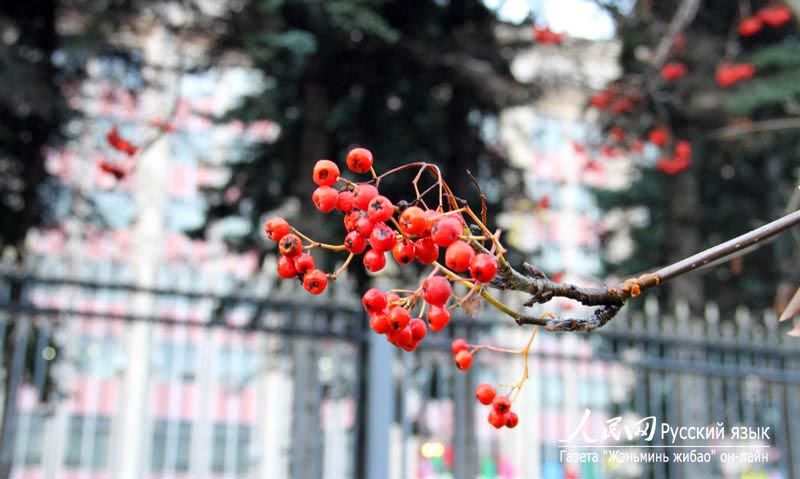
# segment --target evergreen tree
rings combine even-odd
[[[646,139],[647,133],[658,126],[667,126],[674,139],[692,142],[692,167],[678,173],[661,171],[647,148],[630,188],[623,191],[598,191],[599,204],[607,210],[640,208],[647,212],[647,222],[631,226],[635,251],[625,260],[608,263],[609,271],[627,275],[677,260],[767,222],[800,205],[798,191],[800,136],[797,122],[785,121],[796,115],[800,92],[800,46],[795,18],[773,26],[761,21],[761,29],[750,35],[739,34],[742,20],[760,17],[770,2],[733,2],[709,0],[699,2],[696,14],[688,16],[687,26],[671,37],[668,27],[686,1],[638,2],[630,14],[615,12],[623,48],[621,58],[624,74],[612,87],[637,99],[638,105],[627,114],[603,113],[602,118],[606,132],[617,125]],[[776,291],[792,292],[800,280],[800,247],[789,235],[748,256],[737,258],[722,267],[681,278],[669,287],[671,303],[679,299],[688,300],[693,307],[701,308],[705,299],[717,300],[725,310],[742,303],[756,307],[771,305]],[[754,65],[756,75],[728,87],[720,83],[720,65],[727,62]],[[664,79],[662,64],[681,63],[687,68],[686,76],[670,82]],[[661,63],[656,60],[658,44],[669,42]]]
[[[504,106],[531,98],[532,88],[516,83],[509,70],[510,53],[499,46],[493,31],[499,20],[481,1],[440,2],[428,0],[335,0],[323,2],[253,0],[229,18],[229,34],[219,45],[219,52],[241,51],[265,77],[264,88],[226,117],[244,119],[269,118],[280,124],[281,134],[276,142],[259,146],[235,165],[230,185],[244,192],[240,201],[226,204],[222,192],[211,192],[211,217],[238,215],[250,218],[254,232],[242,244],[260,244],[260,215],[281,205],[292,195],[303,198],[300,214],[293,222],[324,239],[341,230],[341,224],[321,226],[322,217],[306,210],[312,190],[311,171],[318,158],[330,158],[342,164],[347,151],[355,145],[372,149],[379,170],[414,161],[436,162],[452,185],[474,202],[478,196],[466,172],[470,171],[480,180],[492,209],[497,210],[508,191],[506,160],[485,136],[486,122]],[[409,192],[388,182],[380,184],[390,198],[410,200]]]

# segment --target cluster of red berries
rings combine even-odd
[[[763,29],[764,25],[774,28],[780,27],[791,21],[792,14],[788,7],[781,5],[773,5],[758,10],[755,15],[746,18],[741,21],[738,27],[739,35],[743,37],[750,37],[756,35]]]
[[[347,251],[352,256],[363,254],[362,262],[367,271],[378,272],[386,266],[389,251],[398,265],[406,265],[414,261],[426,265],[437,263],[444,248],[444,266],[439,265],[416,289],[397,292],[383,292],[373,287],[362,296],[362,303],[369,316],[371,330],[386,335],[388,341],[405,351],[414,351],[429,329],[440,332],[449,322],[451,315],[447,304],[453,295],[451,279],[459,280],[458,273],[468,273],[471,281],[484,284],[492,281],[498,270],[497,259],[491,254],[477,251],[468,243],[470,237],[466,222],[458,210],[446,211],[405,204],[398,206],[380,193],[373,167],[373,156],[368,149],[357,148],[350,151],[346,158],[347,167],[355,173],[373,173],[373,182],[355,183],[341,177],[338,166],[330,160],[318,160],[313,170],[313,180],[318,186],[311,196],[317,209],[325,213],[337,211],[344,215],[345,237],[341,246],[322,245],[300,235],[282,218],[270,218],[264,225],[265,234],[279,245],[278,275],[282,278],[301,277],[305,289],[312,294],[320,294],[335,276],[315,269],[314,258],[306,251],[318,246]],[[417,318],[411,313],[421,304]],[[422,317],[427,307],[426,322]]]
[[[692,162],[692,148],[689,142],[681,140],[676,142],[671,157],[662,157],[657,161],[656,166],[659,171],[671,176],[675,175],[689,168]]]
[[[511,410],[511,399],[507,396],[497,395],[496,388],[489,384],[484,383],[477,386],[475,390],[475,394],[478,401],[484,405],[492,405],[487,419],[490,424],[498,429],[503,427],[514,428],[518,423],[518,417],[516,413]]]
[[[532,35],[536,43],[546,45],[548,44],[553,45],[557,45],[563,42],[566,37],[565,33],[557,33],[550,29],[548,25],[543,27],[533,27],[532,31]]]
[[[724,88],[744,80],[752,78],[756,73],[755,68],[752,64],[746,63],[724,63],[719,65],[716,71],[715,76],[716,81],[719,86]]]

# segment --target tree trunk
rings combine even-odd
[[[698,229],[697,209],[698,205],[698,188],[696,172],[691,169],[673,178],[668,203],[669,213],[667,238],[668,262],[674,262],[692,255],[701,250],[700,235]],[[688,274],[675,279],[669,283],[669,304],[674,305],[680,302],[687,302],[691,311],[697,313],[702,312],[704,307],[703,283],[701,274]]]

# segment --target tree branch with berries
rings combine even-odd
[[[452,309],[460,308],[473,317],[477,303],[484,301],[521,325],[534,325],[529,341],[521,349],[507,349],[486,345],[471,345],[458,338],[450,345],[458,369],[469,370],[475,353],[485,350],[522,356],[526,368],[518,384],[507,386],[508,395],[496,396],[494,385],[481,385],[476,393],[480,402],[494,405],[488,421],[498,427],[516,425],[517,418],[509,406],[527,379],[527,358],[539,325],[550,331],[592,331],[605,325],[621,310],[627,300],[683,274],[744,253],[800,223],[800,211],[789,214],[769,224],[671,265],[627,280],[616,286],[586,287],[553,281],[535,266],[524,263],[522,270],[516,269],[506,258],[500,230],[491,231],[487,226],[486,204],[482,192],[480,213],[452,191],[435,164],[420,162],[405,164],[378,175],[373,168],[373,154],[365,148],[355,148],[348,153],[345,164],[353,173],[371,175],[367,181],[357,182],[344,177],[335,163],[329,160],[319,160],[313,169],[313,180],[318,186],[312,195],[313,204],[323,213],[338,212],[343,215],[344,238],[341,244],[324,243],[310,238],[279,217],[268,219],[263,227],[268,238],[279,243],[278,275],[285,279],[297,278],[309,294],[322,294],[330,281],[335,281],[359,255],[366,271],[377,273],[385,268],[389,253],[401,267],[415,262],[430,267],[417,286],[383,291],[373,287],[362,295],[362,304],[369,317],[369,328],[403,351],[414,351],[430,330],[438,333],[450,323]],[[597,309],[587,318],[565,318],[550,314],[531,316],[504,303],[493,291],[519,291],[528,295],[525,306],[548,302],[555,298],[566,298]],[[409,187],[414,197],[395,202],[380,193],[380,184],[385,178],[404,173],[414,174]],[[317,268],[312,254],[317,248],[347,255],[342,265],[329,274]]]

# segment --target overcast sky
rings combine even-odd
[[[537,24],[550,26],[555,32],[567,32],[569,36],[592,39],[607,39],[612,37],[614,33],[613,22],[609,16],[591,0],[484,0],[489,7],[495,9],[499,8],[500,17],[507,21],[518,22],[524,19],[529,13],[533,12],[536,19]]]

